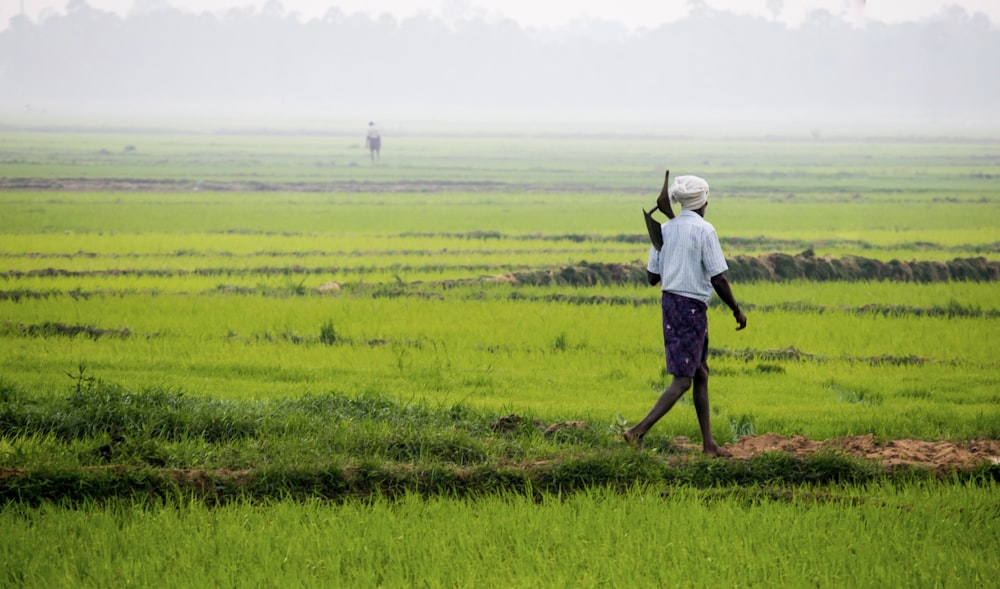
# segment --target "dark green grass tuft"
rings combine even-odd
[[[666,477],[670,482],[686,483],[698,487],[710,487],[730,485],[754,485],[769,484],[792,485],[846,483],[866,483],[888,478],[887,473],[876,463],[835,455],[818,455],[805,458],[799,458],[782,452],[768,452],[745,461],[701,459],[667,470]]]
[[[0,325],[0,335],[19,337],[65,337],[72,338],[82,335],[95,341],[103,337],[115,337],[124,339],[130,337],[133,333],[127,328],[112,329],[99,327],[90,324],[84,325],[48,321],[38,324],[14,324],[8,321]]]

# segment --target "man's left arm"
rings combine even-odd
[[[711,277],[711,283],[715,291],[723,302],[733,311],[733,315],[739,326],[736,330],[741,330],[745,328],[747,324],[747,319],[736,301],[729,283],[724,272]]]
[[[711,278],[710,279],[713,288],[723,302],[733,311],[733,315],[739,325],[737,331],[746,328],[747,320],[735,299],[725,273],[728,269],[718,237],[713,227],[711,231],[703,242],[703,267]]]

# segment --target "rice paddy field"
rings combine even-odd
[[[406,133],[386,139],[381,161],[372,163],[361,139],[333,132],[23,127],[0,131],[0,586],[373,586],[480,587],[595,586],[989,587],[1000,577],[1000,358],[993,343],[1000,325],[1000,142],[980,137],[725,137]],[[709,308],[712,429],[734,458],[702,459],[698,425],[688,396],[655,427],[640,452],[622,443],[619,432],[642,418],[666,385],[657,289],[644,283],[648,243],[640,209],[653,206],[666,170],[702,175],[713,185],[708,213],[730,262],[733,290],[750,321],[742,332],[717,298]]]

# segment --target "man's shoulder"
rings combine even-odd
[[[715,232],[714,226],[700,215],[692,211],[682,211],[675,219],[675,221],[679,220],[683,223],[693,225],[703,230]]]

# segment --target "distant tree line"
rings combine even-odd
[[[712,10],[699,3],[685,19],[633,33],[549,36],[511,21],[471,18],[448,21],[427,15],[398,20],[386,15],[376,18],[332,9],[322,18],[303,21],[272,1],[263,10],[239,9],[222,14],[181,12],[154,2],[124,18],[74,0],[66,13],[35,22],[16,16],[0,35],[0,102],[173,103],[341,106],[637,108],[801,110],[847,109],[916,114],[929,117],[997,115],[1000,107],[1000,32],[984,15],[970,15],[957,6],[923,22],[855,27],[825,11],[814,12],[800,28],[789,28],[773,20]]]

